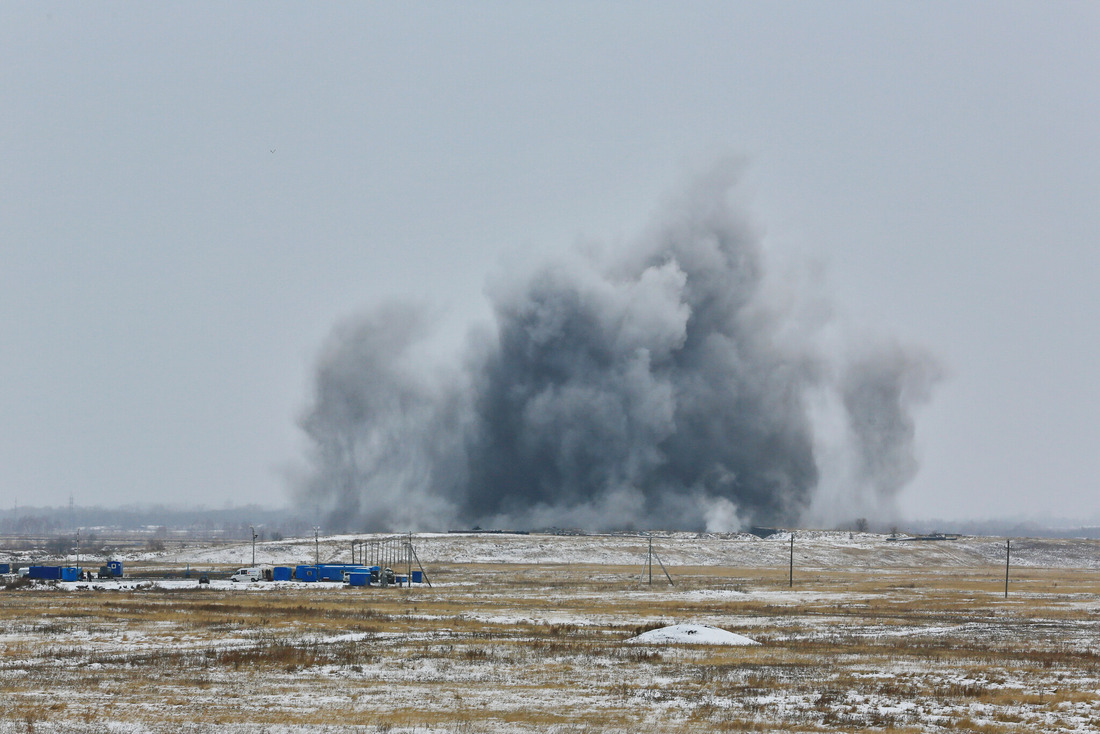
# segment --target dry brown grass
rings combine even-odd
[[[0,732],[62,724],[74,731],[99,731],[109,722],[133,723],[154,731],[277,725],[371,727],[375,730],[528,731],[974,731],[995,732],[1083,730],[1100,719],[1100,647],[1093,636],[1100,617],[1100,582],[1096,575],[1064,570],[1023,569],[1005,601],[994,569],[895,568],[860,571],[802,570],[789,590],[785,569],[682,567],[673,569],[677,586],[644,583],[638,567],[489,564],[433,567],[434,589],[340,589],[306,585],[273,593],[206,589],[60,592],[44,589],[2,591],[0,607]],[[623,645],[625,639],[657,626],[685,620],[709,622],[763,642],[755,647],[654,647]],[[727,590],[727,595],[692,595],[701,590]],[[48,703],[40,695],[47,687],[56,696]],[[977,718],[973,705],[989,711]]]

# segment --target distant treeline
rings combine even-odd
[[[211,509],[201,507],[184,509],[161,505],[136,505],[110,508],[100,506],[90,507],[23,507],[0,510],[0,534],[34,536],[96,532],[101,535],[114,531],[127,532],[145,531],[162,537],[168,533],[184,533],[190,536],[233,539],[251,539],[250,525],[267,539],[312,535],[315,523],[288,508],[273,509],[258,505]]]
[[[237,540],[251,540],[250,526],[254,527],[260,540],[276,540],[286,537],[312,536],[314,526],[319,524],[321,533],[331,532],[313,517],[305,517],[303,511],[252,504],[214,509],[205,507],[183,508],[164,505],[133,505],[117,507],[36,507],[32,506],[0,509],[0,536],[74,536],[78,533],[86,540],[91,533],[103,538],[113,532],[147,534],[155,538],[183,535],[194,538]],[[1044,522],[1011,520],[927,520],[899,523],[887,526],[861,518],[835,529],[907,534],[943,533],[978,536],[1100,539],[1100,525],[1073,525],[1069,521],[1049,520]],[[584,534],[584,529],[566,531],[555,528],[543,532]],[[474,531],[487,532],[474,527]]]
[[[1047,524],[1031,521],[993,520],[978,520],[974,521],[923,521],[904,525],[907,532],[924,534],[937,532],[964,535],[1000,537],[1072,538],[1100,539],[1100,526],[1074,526],[1067,523],[1054,522]]]

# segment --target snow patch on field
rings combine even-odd
[[[715,645],[756,645],[760,643],[747,637],[718,628],[707,625],[686,623],[673,625],[648,631],[627,640],[627,642],[641,644],[692,644]]]

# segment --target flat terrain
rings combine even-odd
[[[1004,599],[1004,540],[967,538],[932,542],[890,542],[883,535],[799,532],[795,544],[794,587],[788,587],[788,537],[667,535],[653,544],[675,584],[669,585],[658,564],[648,584],[646,539],[625,536],[419,535],[411,539],[432,583],[408,589],[353,588],[333,583],[230,583],[221,579],[251,560],[252,544],[211,548],[194,542],[124,557],[128,578],[115,582],[49,584],[0,590],[0,732],[554,732],[869,731],[1092,732],[1100,729],[1100,542],[1014,539],[1009,596]],[[256,544],[257,563],[282,564],[351,560],[350,536]],[[638,633],[679,622],[711,625],[758,641],[754,646],[630,643]],[[207,570],[215,582],[201,589],[193,576]]]

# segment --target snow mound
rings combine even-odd
[[[720,645],[755,645],[759,643],[747,637],[724,630],[706,625],[696,624],[678,624],[648,631],[630,639],[626,642],[645,644],[697,644]]]

